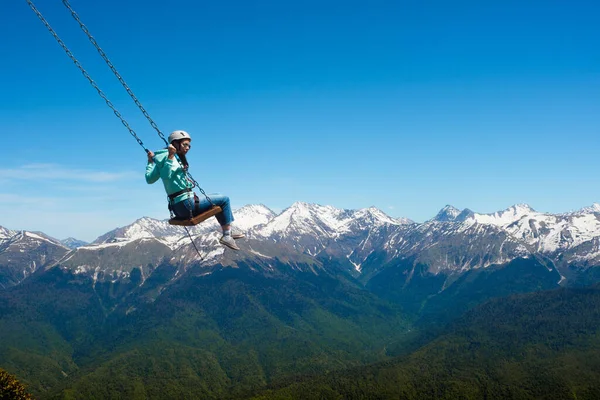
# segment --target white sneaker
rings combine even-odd
[[[227,235],[229,236],[222,236],[218,242],[228,247],[233,250],[240,250],[240,249],[235,242],[235,241],[231,235]]]
[[[245,234],[244,233],[240,233],[236,232],[237,233],[231,233],[231,237],[236,240],[240,239],[244,239],[245,238]]]

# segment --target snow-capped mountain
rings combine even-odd
[[[171,248],[177,248],[182,235],[187,235],[182,227],[170,225],[167,220],[160,220],[147,217],[144,217],[139,219],[127,226],[118,228],[107,233],[99,237],[93,241],[92,245],[126,242],[133,241],[144,238],[154,238],[159,240]],[[246,232],[255,227],[266,224],[275,217],[275,213],[263,205],[249,205],[236,210],[234,215],[235,219],[235,226],[238,231]],[[211,232],[220,232],[220,228],[215,218],[211,218],[193,227],[187,227],[192,235],[198,235],[207,234]]]
[[[91,244],[80,246],[64,255],[56,264],[80,274],[90,275],[95,279],[116,279],[127,276],[135,268],[139,268],[144,276],[150,274],[155,266],[165,262],[176,265],[183,271],[191,264],[201,262],[204,267],[217,265],[234,266],[248,261],[271,269],[269,260],[284,259],[288,262],[308,262],[314,268],[323,268],[333,261],[340,267],[354,274],[372,276],[396,259],[426,265],[430,274],[455,273],[505,264],[517,258],[541,257],[561,267],[576,266],[584,268],[600,264],[600,204],[563,214],[541,213],[522,203],[494,213],[484,214],[447,205],[432,219],[423,223],[415,223],[405,218],[393,218],[374,207],[357,210],[340,209],[330,206],[297,202],[278,214],[263,205],[248,205],[235,211],[234,229],[246,233],[247,239],[241,244],[244,251],[238,252],[227,251],[218,244],[220,229],[214,217],[189,229],[199,256],[183,228],[169,225],[167,220],[158,220],[146,217],[102,235]],[[17,233],[1,228],[0,235],[3,245]],[[65,250],[64,246],[38,234],[39,240],[49,241]]]
[[[565,265],[577,260],[581,255],[570,258],[563,253],[600,237],[600,204],[573,212],[562,214],[539,213],[526,204],[518,204],[501,211],[487,214],[475,213],[467,209],[459,213],[457,209],[448,205],[432,220],[398,232],[392,236],[389,245],[396,254],[400,254],[404,257],[413,257],[420,261],[426,261],[428,265],[437,265],[432,269],[438,271],[443,269],[458,270],[486,267],[493,264],[502,264],[519,257],[541,255],[557,263]],[[587,262],[591,259],[600,262],[599,254],[592,255],[586,252]]]
[[[71,249],[74,249],[78,247],[83,246],[88,244],[89,243],[72,237],[68,238],[60,241],[63,245]]]
[[[600,205],[596,203],[592,206],[568,213],[558,214],[541,213],[536,211],[527,205],[516,205],[501,212],[490,214],[475,214],[464,222],[468,224],[491,225],[498,227],[510,235],[510,238],[524,244],[530,252],[542,254],[558,262],[569,263],[572,259],[563,257],[563,253],[600,237]],[[596,259],[597,255],[591,258]]]
[[[135,240],[127,240],[111,243],[103,243],[78,247],[72,250],[56,261],[55,266],[72,271],[73,273],[88,276],[95,282],[99,280],[114,282],[124,278],[128,279],[134,269],[138,269],[141,275],[142,282],[148,277],[158,264],[171,257],[173,253],[172,249],[159,240],[153,237],[142,237]]]
[[[247,205],[235,211],[234,218],[235,218],[234,225],[236,229],[243,232],[247,232],[254,228],[268,224],[271,221],[276,217],[276,213],[275,213],[267,207],[261,204],[262,205]],[[213,225],[213,229],[219,228],[212,218]]]
[[[1,226],[0,227],[0,244],[4,241],[9,239],[18,233],[17,232],[17,231],[10,230]]]
[[[182,227],[169,225],[167,220],[160,220],[144,217],[127,226],[115,229],[99,237],[91,244],[77,247],[56,263],[77,273],[89,275],[95,279],[115,279],[128,276],[134,268],[139,268],[144,276],[150,275],[152,267],[164,262],[176,265],[183,273],[190,264],[201,260],[204,266],[219,264],[234,265],[246,259],[252,259],[254,263],[270,268],[268,260],[283,257],[289,262],[315,263],[309,259],[338,242],[348,241],[341,253],[351,253],[350,249],[355,240],[354,236],[388,227],[398,226],[413,222],[406,219],[394,219],[374,207],[358,210],[343,210],[332,207],[297,202],[278,215],[264,205],[249,205],[234,211],[234,229],[246,233],[247,252],[233,253],[227,251],[217,242],[222,232],[214,217],[196,226],[188,228],[194,245]]]
[[[356,229],[368,229],[377,228],[384,225],[400,225],[413,222],[407,219],[393,219],[374,207],[357,210],[344,210],[329,206],[296,202],[291,206],[265,224],[256,228],[255,234],[263,238],[272,237],[291,239],[295,240],[308,237],[320,240],[336,238],[352,232]]]
[[[433,219],[435,221],[443,222],[454,221],[461,214],[460,210],[450,205],[446,205],[445,207],[441,209],[438,213]]]
[[[468,218],[469,222],[502,227],[506,227],[524,216],[536,213],[529,205],[523,204],[517,204],[504,210],[489,214],[483,214],[475,213]]]
[[[583,214],[596,213],[600,213],[600,203],[593,203],[592,206],[582,208],[582,209],[575,211],[570,212],[565,214],[576,214],[578,213]]]
[[[181,229],[176,226],[169,225],[167,220],[159,220],[147,217],[143,217],[126,226],[115,229],[99,237],[91,243],[91,246],[105,244],[115,244],[115,246],[119,246],[121,242],[129,242],[141,239],[159,239],[168,245],[177,241],[181,235]]]
[[[69,249],[63,245],[57,240],[48,236],[38,232],[18,231],[13,231],[0,227],[0,288],[5,288],[18,284],[40,268],[53,264],[67,253]]]
[[[518,257],[526,257],[531,255],[526,246],[510,237],[506,232],[494,225],[472,224],[465,222],[441,222],[432,220],[422,224],[413,225],[392,233],[383,248],[386,252],[388,261],[395,258],[410,259],[415,263],[421,263],[428,266],[431,273],[464,271],[479,268],[485,268],[494,264],[502,264]]]

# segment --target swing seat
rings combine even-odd
[[[209,218],[223,211],[220,206],[213,206],[212,208],[189,219],[183,219],[173,218],[169,220],[169,225],[186,226],[192,226],[196,225]]]

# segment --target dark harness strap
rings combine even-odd
[[[188,188],[181,190],[174,193],[168,195],[169,200],[173,200],[180,195],[185,193],[188,192],[192,191],[192,189],[191,188]]]

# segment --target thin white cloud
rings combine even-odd
[[[67,167],[56,164],[29,164],[15,168],[8,168],[0,169],[0,180],[6,181],[21,180],[42,181],[46,182],[51,181],[72,181],[94,183],[102,183],[131,180],[132,179],[140,179],[140,173],[131,171],[115,172],[117,173],[109,172],[67,168]]]

